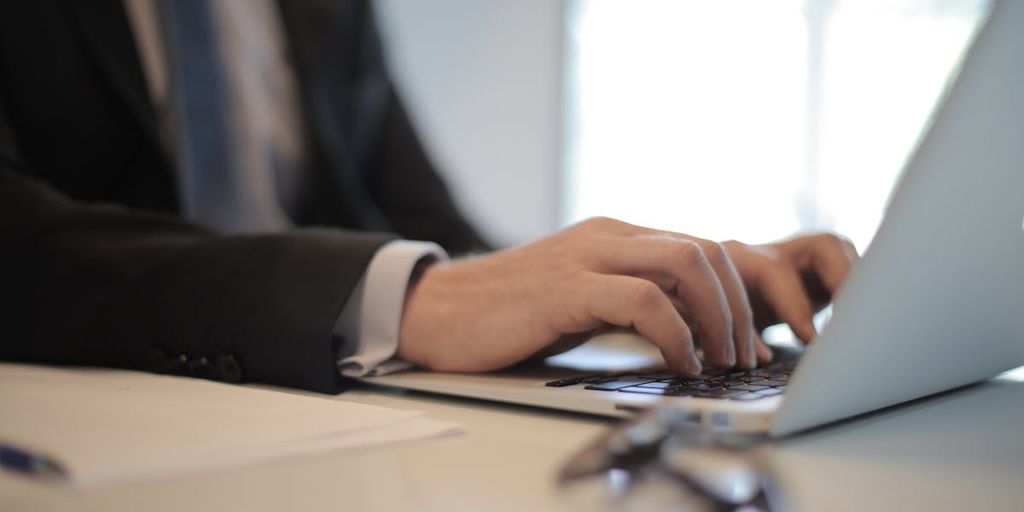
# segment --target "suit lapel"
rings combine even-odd
[[[72,0],[64,3],[79,26],[88,50],[107,80],[124,102],[130,112],[160,154],[165,155],[158,131],[158,120],[148,90],[136,50],[135,40],[125,14],[122,0],[101,0],[85,1]]]
[[[352,0],[277,0],[299,80],[305,117],[311,140],[310,151],[318,153],[334,180],[357,225],[363,229],[389,230],[390,226],[361,179],[347,144],[344,121],[347,117],[361,31],[364,2]],[[158,153],[167,159],[158,130],[158,119],[150,97],[133,36],[121,0],[68,1],[64,3],[80,29],[88,49],[104,76],[119,95]]]
[[[308,86],[324,83],[338,82],[340,77],[351,72],[343,66],[347,60],[344,52],[350,52],[354,5],[353,1],[321,0],[277,0],[300,79]]]

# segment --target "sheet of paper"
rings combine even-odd
[[[422,413],[229,385],[202,380],[105,369],[70,369],[0,363],[0,443],[47,455],[67,469],[72,486],[83,487],[229,467],[279,457],[404,441],[460,432],[456,424],[422,418]]]

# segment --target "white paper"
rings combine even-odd
[[[0,443],[12,445],[51,457],[67,469],[73,486],[91,486],[234,466],[260,460],[418,439],[460,432],[456,424],[421,418],[423,413],[230,385],[201,380],[104,369],[69,369],[0,363]]]

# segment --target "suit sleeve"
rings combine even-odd
[[[375,115],[365,116],[380,121],[365,123],[355,122],[374,133],[368,156],[367,186],[375,201],[396,231],[407,238],[437,242],[453,255],[490,250],[490,245],[460,211],[450,191],[438,173],[425,150],[405,108],[388,75],[371,6],[366,6],[357,65],[361,87],[357,87],[356,97],[361,100],[356,112],[373,110]]]
[[[106,366],[190,375],[228,381],[253,381],[335,393],[340,385],[337,358],[340,340],[331,337],[333,325],[375,251],[391,236],[329,229],[308,229],[273,235],[219,236],[169,216],[129,210],[118,206],[76,202],[24,174],[29,165],[18,158],[14,135],[5,121],[0,104],[0,306],[0,359],[33,363]]]

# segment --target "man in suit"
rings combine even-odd
[[[670,367],[684,375],[700,372],[695,337],[712,365],[749,367],[772,356],[757,334],[762,326],[785,320],[804,341],[814,336],[810,315],[829,300],[857,256],[848,242],[831,235],[803,237],[772,245],[719,244],[681,234],[651,230],[608,219],[593,219],[522,247],[449,262],[448,255],[487,251],[488,245],[461,214],[428,159],[386,74],[369,4],[342,0],[100,0],[93,2],[42,0],[0,5],[0,358],[39,363],[114,366],[234,381],[250,380],[333,393],[346,382],[343,376],[383,370],[396,361],[455,371],[484,371],[504,367],[541,352],[563,337],[609,324],[633,326],[661,349]]]

